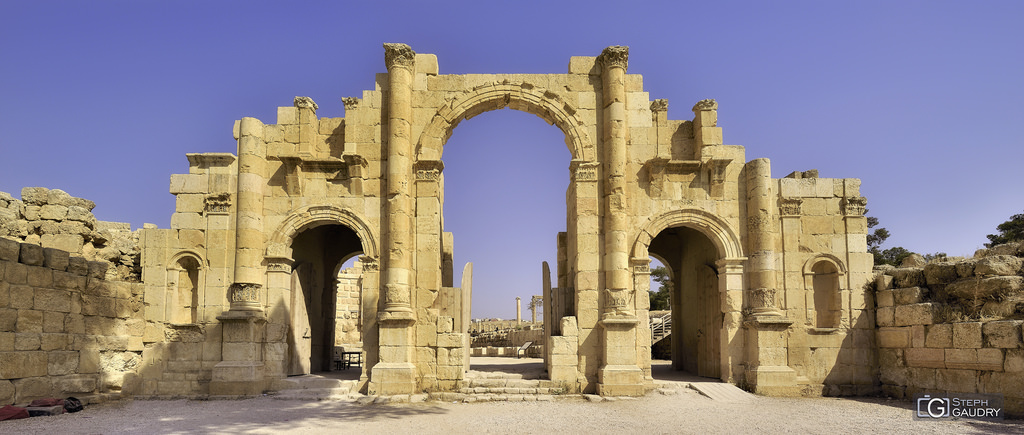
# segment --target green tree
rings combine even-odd
[[[905,258],[915,253],[902,247],[895,247],[883,250],[880,246],[891,236],[886,228],[876,228],[880,221],[875,217],[871,216],[867,216],[867,225],[869,229],[874,229],[867,236],[867,242],[868,250],[874,257],[874,266],[889,264],[887,265],[899,266]],[[865,215],[869,210],[865,209]]]
[[[649,290],[650,304],[650,310],[655,311],[666,310],[670,310],[669,301],[670,293],[671,289],[669,287],[670,278],[668,270],[663,266],[657,266],[651,270],[651,278],[660,285],[657,291]]]
[[[1019,241],[1024,240],[1024,214],[1016,214],[1003,223],[997,226],[998,234],[991,234],[987,235],[989,242],[984,245],[989,248],[1014,241]]]

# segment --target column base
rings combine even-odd
[[[641,396],[645,394],[644,378],[642,370],[634,365],[607,365],[600,369],[598,375],[598,394],[602,396]]]
[[[215,396],[257,396],[263,393],[269,387],[269,383],[263,376],[264,366],[262,362],[242,361],[223,361],[213,367],[211,381],[209,385],[210,395]]]
[[[417,393],[416,388],[416,369],[414,365],[410,363],[377,363],[371,370],[368,392],[372,395],[380,395],[385,396],[396,395],[413,394]]]
[[[795,370],[787,366],[760,366],[747,369],[747,383],[751,386],[752,392],[762,395],[771,396],[785,396],[789,397],[801,395],[802,390],[801,386],[797,382]]]

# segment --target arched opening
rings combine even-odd
[[[812,289],[815,320],[814,325],[819,328],[836,328],[840,325],[839,292],[839,272],[836,266],[830,261],[819,261],[812,266],[811,271],[813,275],[812,280]]]
[[[338,272],[345,261],[362,253],[363,247],[358,234],[347,226],[338,224],[324,224],[303,229],[294,236],[291,245],[292,270],[291,281],[290,320],[288,375],[298,375],[331,370],[336,342],[338,319]]]
[[[200,281],[200,275],[201,265],[198,259],[190,255],[184,255],[174,263],[175,267],[170,273],[177,276],[171,278],[176,280],[176,285],[172,286],[174,290],[171,303],[173,308],[170,318],[171,323],[178,324],[193,324],[199,321]]]
[[[720,337],[723,321],[723,316],[720,304],[717,261],[721,258],[714,243],[703,232],[684,226],[676,226],[662,230],[652,240],[648,248],[650,256],[659,260],[669,271],[671,294],[669,303],[671,331],[665,339],[670,342],[672,366],[675,370],[685,371],[698,376],[716,378],[721,378],[721,344]]]

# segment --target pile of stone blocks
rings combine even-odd
[[[880,377],[884,392],[893,397],[908,398],[921,394],[969,393],[997,393],[1005,395],[1007,412],[1011,415],[1024,415],[1024,320],[1014,319],[1015,306],[1006,306],[1020,291],[1021,259],[1013,255],[1000,255],[997,249],[992,255],[955,262],[939,262],[921,266],[886,270],[877,280],[877,312]],[[953,308],[962,306],[979,310],[980,318],[965,318],[962,311]]]
[[[117,394],[125,385],[126,374],[133,373],[141,362],[142,340],[145,322],[142,316],[142,285],[105,280],[108,263],[88,260],[57,249],[0,238],[0,371],[0,404],[27,402],[37,398],[76,396],[92,402],[106,394]]]
[[[127,223],[98,221],[92,212],[95,206],[94,201],[73,197],[63,190],[40,187],[24,187],[21,192],[21,200],[15,199],[8,193],[0,191],[0,237],[7,237],[48,248],[55,248],[82,256],[88,260],[103,261],[112,265],[108,268],[109,278],[138,278],[137,266],[140,253],[137,233],[133,233]]]

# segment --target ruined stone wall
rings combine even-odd
[[[109,393],[114,395],[132,388],[135,374],[141,364],[145,323],[142,307],[142,284],[107,280],[108,263],[88,260],[78,255],[72,255],[65,251],[0,237],[0,404],[25,403],[37,398],[77,396],[89,402],[99,400]]]
[[[62,190],[39,187],[24,187],[21,192],[21,199],[15,199],[8,193],[0,191],[0,237],[7,237],[48,248],[56,248],[82,257],[89,261],[103,261],[110,264],[106,278],[133,281],[139,281],[139,257],[140,253],[138,232],[133,232],[127,223],[98,221],[92,213],[96,203],[89,200],[71,196]]]
[[[335,344],[337,346],[360,344],[362,340],[360,316],[360,305],[362,269],[361,263],[357,261],[355,267],[344,269],[338,274],[337,283],[336,319]]]
[[[1024,297],[1022,289],[1020,246],[1015,244],[980,252],[975,258],[952,262],[934,262],[923,266],[889,269],[877,278],[877,331],[881,382],[884,393],[893,397],[910,399],[919,394],[972,393],[998,393],[1004,395],[1008,414],[1024,415],[1024,330]]]

